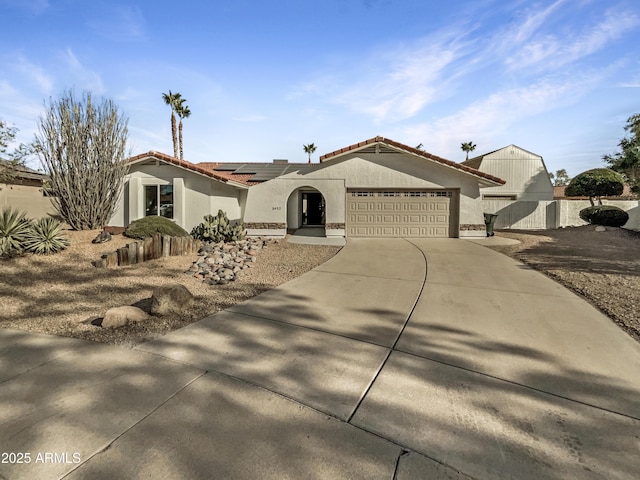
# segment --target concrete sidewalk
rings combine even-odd
[[[30,452],[30,464],[0,464],[0,478],[387,478],[634,478],[640,469],[639,450],[640,346],[595,309],[554,282],[493,251],[462,240],[354,239],[335,257],[304,276],[215,315],[132,350],[57,337],[0,329],[0,452]],[[67,453],[66,462],[34,462],[37,453]]]

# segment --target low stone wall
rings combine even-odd
[[[344,230],[345,228],[345,223],[328,223],[325,225],[325,229],[328,230]]]
[[[91,263],[96,267],[101,268],[112,268],[131,265],[163,257],[188,255],[197,253],[202,242],[191,237],[175,237],[164,235],[158,233],[143,240],[137,240],[122,247],[113,252],[104,255],[98,260]]]
[[[245,229],[265,230],[286,229],[288,225],[285,223],[245,223]]]

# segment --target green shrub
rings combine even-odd
[[[21,254],[25,250],[24,243],[27,235],[31,227],[31,223],[24,213],[13,210],[9,208],[5,208],[0,213],[0,257],[10,257]]]
[[[133,222],[128,226],[124,233],[126,237],[138,239],[143,239],[151,236],[156,233],[172,236],[190,236],[186,231],[171,220],[161,216],[154,216],[148,216]]]
[[[233,225],[230,221],[225,212],[219,210],[217,216],[207,215],[204,218],[204,222],[198,225],[192,229],[191,234],[195,239],[207,242],[225,242],[241,240],[245,237],[245,228],[243,222]]]
[[[45,217],[32,223],[30,228],[26,235],[24,242],[24,249],[39,255],[46,254],[52,254],[60,252],[69,246],[69,240],[60,233],[64,225],[59,220],[49,217]]]
[[[591,224],[604,226],[621,227],[628,221],[629,215],[623,210],[614,206],[605,206],[599,205],[585,208],[579,212],[580,218]]]
[[[571,180],[565,191],[565,196],[588,196],[593,206],[593,198],[597,198],[600,204],[600,196],[613,196],[620,195],[623,191],[624,181],[624,177],[620,174],[610,169],[604,168],[599,168],[586,171],[578,175]]]

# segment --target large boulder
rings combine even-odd
[[[149,319],[149,315],[138,307],[130,306],[113,307],[107,311],[102,321],[101,326],[107,328],[115,328],[127,325],[128,323],[143,321]]]
[[[194,302],[194,298],[190,291],[184,286],[180,284],[168,284],[170,285],[161,286],[154,289],[152,297],[151,314],[163,316],[172,313],[179,313],[191,307]]]

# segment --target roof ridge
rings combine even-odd
[[[327,159],[333,158],[347,152],[356,150],[375,143],[384,143],[408,152],[437,162],[466,172],[479,177],[487,179],[500,184],[506,184],[505,180],[499,178],[476,169],[432,154],[423,150],[421,150],[381,136],[377,136],[361,142],[326,154],[320,157],[320,163]]]

